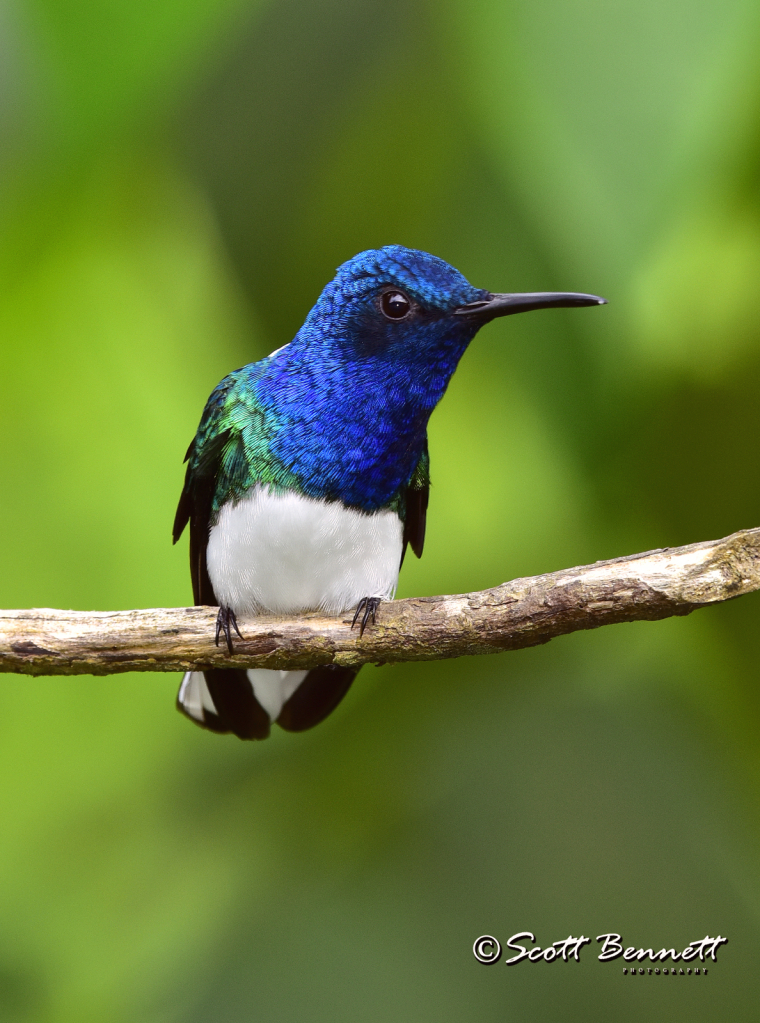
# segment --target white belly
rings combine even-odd
[[[339,614],[355,606],[364,597],[373,596],[391,600],[397,587],[402,548],[403,525],[395,511],[383,511],[367,514],[346,507],[339,502],[326,502],[291,493],[272,493],[267,486],[257,486],[239,502],[223,505],[216,525],[211,529],[207,550],[207,567],[217,600],[238,614],[265,612],[287,614],[315,610]]]
[[[338,614],[355,607],[364,596],[392,599],[396,589],[401,559],[403,526],[395,512],[388,511],[366,514],[346,508],[338,502],[328,503],[290,493],[278,494],[258,485],[241,502],[225,505],[211,531],[207,549],[207,567],[217,600],[238,614],[267,612],[286,614],[315,610]],[[253,669],[246,672],[257,699],[273,721],[278,717],[285,701],[294,693],[308,672]],[[178,697],[186,713],[203,724],[205,710],[216,710],[202,672],[186,673]]]

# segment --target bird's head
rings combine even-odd
[[[309,315],[300,334],[301,343],[336,346],[349,361],[379,358],[415,364],[453,360],[452,370],[464,350],[482,325],[497,317],[540,308],[605,304],[603,299],[591,295],[568,293],[495,294],[472,286],[461,273],[441,259],[427,253],[392,244],[380,249],[361,252],[341,266]]]

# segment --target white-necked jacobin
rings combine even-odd
[[[423,550],[429,483],[427,424],[463,353],[481,326],[497,317],[541,308],[601,305],[604,298],[574,293],[495,294],[473,287],[456,269],[431,254],[394,245],[358,254],[340,267],[292,341],[267,357],[227,375],[211,394],[186,457],[188,465],[173,530],[175,543],[190,522],[190,563],[195,604],[219,607],[215,640],[223,634],[231,652],[237,614],[293,614],[317,610],[336,615],[353,609],[362,632],[381,601],[393,598],[407,545],[419,558]],[[288,731],[303,731],[324,719],[346,694],[358,669],[331,665],[308,670],[220,669],[186,673],[179,690],[178,707],[195,722],[217,732],[231,732],[244,739],[266,738],[274,721]]]

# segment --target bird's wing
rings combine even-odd
[[[217,602],[206,566],[206,548],[218,497],[221,490],[231,493],[245,489],[250,484],[241,425],[242,420],[250,427],[250,420],[239,398],[238,377],[240,370],[224,379],[212,394],[205,408],[198,431],[186,453],[187,471],[173,526],[173,543],[177,542],[189,521],[190,529],[190,566],[195,605],[217,606]]]
[[[425,533],[430,481],[428,448],[426,439],[423,451],[417,466],[406,489],[402,556],[401,561],[402,565],[407,546],[410,545],[415,555],[420,558],[423,552]]]

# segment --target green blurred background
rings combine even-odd
[[[583,290],[607,296],[605,310],[542,312],[489,325],[469,350],[431,424],[433,487],[425,558],[405,563],[400,595],[454,592],[650,548],[709,539],[760,523],[757,459],[760,371],[760,8],[749,0],[438,0],[268,0],[6,0],[0,6],[0,528],[0,606],[98,609],[186,605],[191,597],[185,542],[172,549],[169,531],[183,475],[182,459],[208,393],[224,374],[288,341],[338,264],[361,249],[396,242],[437,253],[489,290]],[[760,988],[758,596],[682,619],[607,628],[505,656],[365,670],[341,708],[317,730],[253,745],[201,732],[173,711],[178,675],[0,679],[0,1019],[9,1023],[335,1021],[754,1020]],[[627,944],[681,947],[708,934],[730,937],[708,978],[627,978],[587,947],[580,963],[482,968],[470,951],[478,934],[508,936],[532,930],[540,943],[615,930]]]

